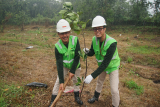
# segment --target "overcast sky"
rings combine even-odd
[[[152,9],[147,10],[151,13],[150,14],[154,15],[152,14],[154,14],[154,10]],[[154,0],[148,0],[146,1],[154,2]]]

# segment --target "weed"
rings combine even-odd
[[[129,72],[130,75],[134,74],[133,75],[136,73],[131,69]]]
[[[143,94],[144,90],[143,86],[138,86],[132,79],[131,81],[127,81],[126,84],[126,86],[130,89],[134,89],[135,90],[137,95]]]
[[[127,60],[128,63],[131,63],[133,61],[132,57],[128,57]]]
[[[126,41],[129,41],[129,38],[127,36]]]

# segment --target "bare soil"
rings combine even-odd
[[[49,48],[36,45],[10,41],[0,40],[0,69],[0,74],[1,78],[6,84],[10,84],[14,83],[19,85],[20,87],[24,87],[25,91],[32,92],[36,95],[33,100],[30,99],[31,96],[29,94],[23,93],[21,98],[13,99],[9,107],[15,107],[16,104],[23,105],[24,107],[29,106],[26,101],[33,101],[32,106],[37,107],[48,107],[50,103],[51,93],[57,76],[57,72],[56,61],[54,53],[54,48]],[[126,48],[130,46],[130,44],[135,42],[139,45],[148,45],[148,40],[142,40],[138,39],[141,38],[146,38],[142,35],[138,38],[135,38],[135,34],[131,34],[125,33],[120,36],[116,36],[120,34],[113,31],[108,31],[111,33],[110,36],[116,39],[118,43],[117,45],[119,53],[121,60],[121,64],[119,72],[119,76],[120,84],[119,82],[120,100],[120,107],[160,107],[160,82],[155,83],[154,81],[160,81],[160,65],[158,65],[160,61],[160,55],[153,54],[147,55],[141,55],[126,51]],[[85,103],[80,107],[112,107],[111,93],[109,81],[109,76],[107,75],[104,83],[102,92],[101,92],[99,100],[92,104],[90,104],[86,101],[93,96],[96,86],[96,82],[97,78],[93,80],[90,84],[85,84],[82,94],[81,100]],[[56,105],[56,107],[76,107],[80,106],[74,101],[74,93],[63,93]],[[27,33],[27,31],[35,31],[35,26],[26,26],[24,31],[21,33],[19,28],[11,26],[5,29],[4,33],[0,33],[0,38],[7,34],[11,33],[15,33],[16,35],[20,35],[25,34],[29,36],[33,35],[32,36],[31,41],[36,38],[35,35],[37,34]],[[144,89],[144,93],[140,95],[136,95],[135,91],[127,88],[125,82],[130,80],[134,80],[138,85],[143,85]],[[54,29],[46,30],[47,28],[40,26],[44,36],[49,37],[48,43],[53,44],[57,42],[59,38],[57,34],[54,36],[52,35],[56,33]],[[91,74],[95,70],[98,68],[97,63],[94,56],[92,57],[88,57],[87,60],[88,64],[87,68],[87,75]],[[92,38],[94,35],[92,31],[85,31],[85,43],[87,48],[90,48]],[[38,82],[47,84],[49,86],[46,88],[26,87],[25,85],[34,82]],[[148,56],[154,58],[156,57],[157,62],[154,66],[149,63],[140,63],[147,61],[143,58]],[[159,37],[160,35],[156,35],[155,38],[149,41],[154,46],[160,47],[160,42]],[[84,76],[86,69],[86,62],[80,59],[81,65],[81,77]],[[84,47],[84,40],[82,35],[78,35],[78,36],[82,50]],[[134,60],[130,63],[126,62],[128,56],[134,56]],[[31,49],[25,50],[26,47],[30,46],[31,45],[34,47]],[[68,85],[69,86],[73,85],[71,81]],[[131,70],[135,72],[135,74],[130,73]],[[71,33],[75,36],[77,34]],[[37,40],[41,40],[38,37]]]

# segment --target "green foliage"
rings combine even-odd
[[[66,10],[62,10],[58,13],[62,15],[62,19],[66,19],[69,23],[71,27],[72,31],[73,29],[75,33],[80,34],[80,32],[81,30],[86,28],[86,25],[89,20],[86,22],[80,21],[79,16],[81,15],[79,14],[83,14],[81,12],[77,12],[77,13],[73,11],[73,7],[71,2],[66,2],[63,4],[63,8]]]
[[[144,90],[143,86],[139,86],[132,80],[126,82],[126,86],[130,89],[134,89],[135,90],[137,95],[143,94]]]
[[[25,11],[21,10],[23,11],[19,11],[18,13],[14,15],[15,20],[14,20],[17,25],[21,25],[27,23],[28,23],[28,16]]]
[[[51,19],[50,24],[56,24],[61,17],[57,14],[61,9],[60,13],[66,20],[65,15],[66,15],[70,16],[72,20],[75,20],[76,16],[80,15],[79,16],[80,20],[85,22],[89,19],[93,19],[96,15],[100,15],[104,17],[106,19],[107,25],[113,24],[118,25],[116,24],[121,24],[125,25],[126,24],[143,25],[147,24],[154,25],[154,26],[159,24],[160,22],[159,17],[160,19],[160,13],[158,10],[159,6],[159,2],[148,2],[145,0],[140,1],[134,0],[127,0],[129,1],[123,0],[111,0],[107,1],[103,0],[64,0],[61,2],[57,0],[1,0],[0,5],[1,3],[0,10],[0,25],[7,17],[7,13],[13,13],[12,18],[9,19],[9,24],[20,25],[21,21],[19,22],[16,15],[17,13],[22,21],[23,18],[20,16],[22,16],[20,12],[24,12],[26,16],[25,15],[25,19],[24,24],[34,23],[39,24],[43,24],[45,23],[43,18],[42,17]],[[152,18],[148,10],[150,8],[154,9],[155,14],[154,14]],[[73,12],[73,7],[74,5],[74,11],[77,11],[77,13],[69,14],[67,13],[69,12]],[[84,13],[82,15],[78,14],[78,11],[80,11]],[[89,22],[88,24],[87,22],[87,26],[91,27],[91,22]],[[61,10],[62,5],[64,1],[63,8],[65,10]],[[69,21],[70,17],[68,20]]]
[[[77,86],[78,86],[82,84],[84,78],[82,76],[82,81],[78,76],[77,78],[77,83],[74,84]]]

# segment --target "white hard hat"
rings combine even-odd
[[[61,33],[66,32],[71,30],[69,23],[64,19],[60,19],[57,24],[57,30],[56,28],[57,32]]]
[[[101,16],[97,16],[93,19],[92,23],[92,27],[96,27],[103,26],[107,25],[105,19]]]

